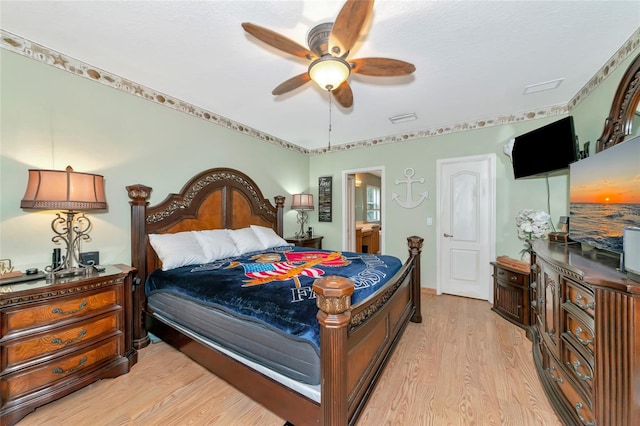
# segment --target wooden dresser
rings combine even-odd
[[[628,426],[640,424],[640,285],[616,270],[618,260],[594,251],[583,252],[579,244],[550,243],[541,239],[533,244],[532,274],[537,286],[536,322],[533,328],[533,350],[534,360],[544,387],[559,416],[565,424],[574,425]]]
[[[130,368],[137,360],[137,353],[132,346],[132,277],[134,270],[127,265],[106,266],[105,272],[82,276],[59,279],[52,282],[41,280],[0,286],[0,405],[0,425],[12,425],[38,407],[75,391],[99,379],[115,377],[128,372]]]

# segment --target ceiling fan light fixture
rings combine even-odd
[[[351,69],[348,63],[343,59],[329,55],[325,55],[311,63],[308,70],[310,78],[323,89],[331,91],[339,87],[350,75]]]

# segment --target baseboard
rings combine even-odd
[[[436,289],[427,287],[421,287],[421,293],[429,294],[434,295],[436,295]]]

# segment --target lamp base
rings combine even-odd
[[[91,275],[94,270],[92,267],[75,267],[71,268],[62,269],[55,271],[47,272],[47,278],[52,279],[59,279],[72,277],[79,276]]]
[[[299,210],[298,213],[297,218],[297,222],[300,223],[300,231],[295,233],[296,237],[301,239],[306,237],[307,235],[305,231],[304,230],[304,226],[308,219],[308,215],[306,211],[302,210]]]

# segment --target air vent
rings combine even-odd
[[[393,124],[397,124],[412,121],[417,120],[417,117],[415,113],[406,113],[408,114],[403,114],[388,118]]]
[[[530,85],[525,87],[523,94],[530,94],[538,92],[556,89],[564,80],[564,78],[560,78],[562,79],[558,79],[546,82]]]

